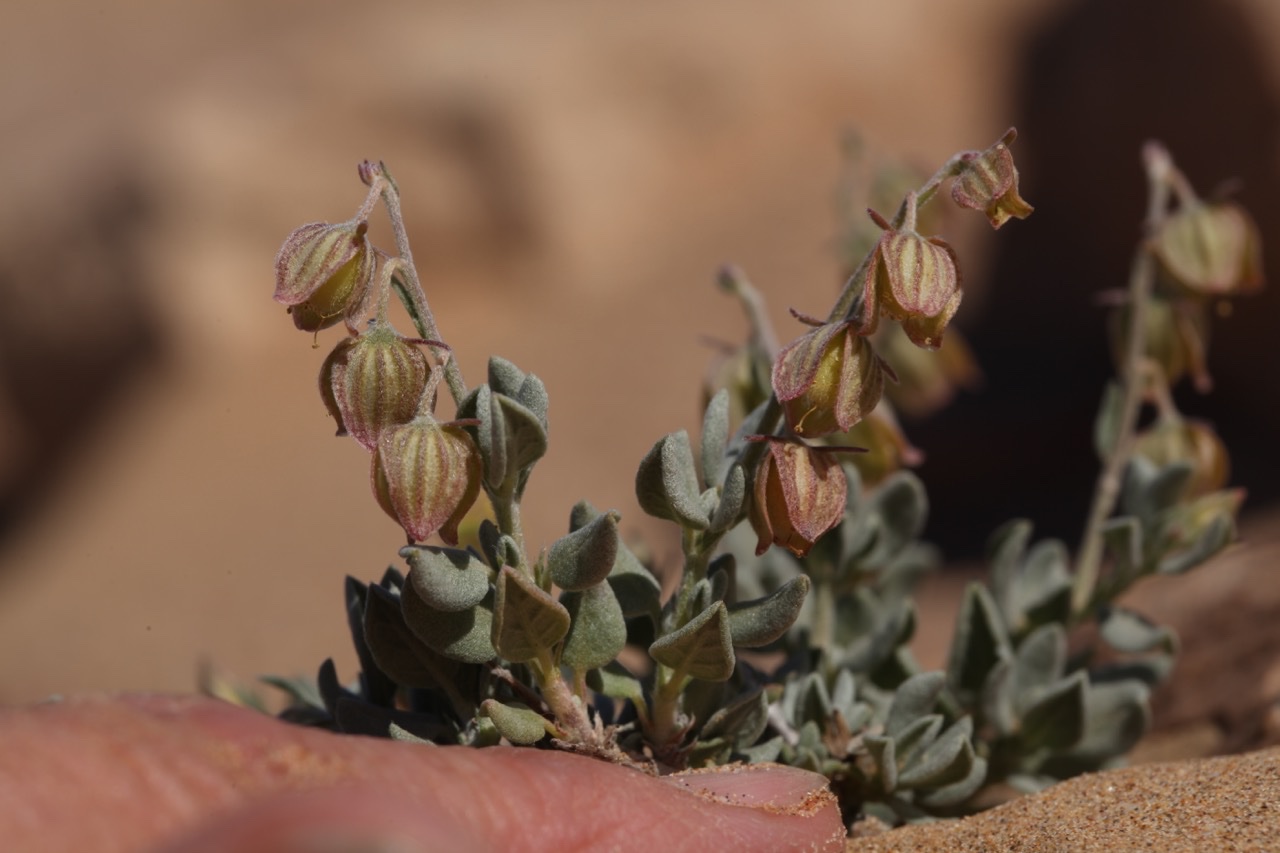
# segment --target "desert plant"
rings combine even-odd
[[[994,228],[1033,212],[1019,194],[1009,132],[988,149],[959,153],[902,198],[891,217],[869,211],[876,232],[859,237],[865,250],[824,319],[792,312],[809,330],[778,349],[757,292],[737,269],[724,269],[718,281],[746,310],[752,332],[713,370],[698,441],[681,430],[659,439],[639,465],[634,489],[643,511],[678,526],[684,556],[674,594],[664,599],[654,570],[619,537],[619,514],[581,502],[570,510],[567,534],[541,549],[529,547],[520,520],[525,487],[549,445],[549,395],[542,381],[500,357],[491,357],[485,383],[468,387],[437,327],[412,261],[395,182],[383,164],[360,165],[368,196],[350,221],[304,225],[288,237],[277,258],[276,297],[308,333],[341,324],[345,333],[321,366],[321,393],[339,429],[370,451],[374,498],[407,533],[401,564],[369,583],[348,577],[344,599],[361,672],[345,685],[327,660],[315,681],[274,679],[295,699],[287,717],[340,731],[479,747],[502,742],[576,751],[656,772],[742,760],[774,760],[820,771],[830,777],[850,819],[867,812],[895,822],[964,812],[982,786],[1003,780],[1028,789],[1119,761],[1147,728],[1149,691],[1170,673],[1177,638],[1114,600],[1144,575],[1184,573],[1230,544],[1241,493],[1226,489],[1226,451],[1210,427],[1179,415],[1168,387],[1185,376],[1207,389],[1205,318],[1208,302],[1260,286],[1255,228],[1239,206],[1199,199],[1159,145],[1143,150],[1151,200],[1126,291],[1112,300],[1117,376],[1105,391],[1094,437],[1103,467],[1076,557],[1059,541],[1032,542],[1029,522],[1011,521],[990,539],[990,581],[965,590],[946,671],[924,672],[907,649],[915,626],[912,587],[939,559],[921,537],[929,509],[924,486],[906,467],[917,455],[897,424],[889,395],[908,405],[930,398],[947,364],[921,356],[942,348],[963,293],[956,252],[925,227],[925,210],[949,183],[954,204],[984,213]],[[369,243],[368,218],[381,201],[390,220],[397,250],[386,254]],[[460,524],[483,492],[492,511],[463,546]],[[392,293],[403,303],[417,329],[405,336],[387,318]],[[435,415],[442,383],[454,401],[452,421]],[[963,365],[966,352],[957,340],[940,354]],[[1139,429],[1142,406],[1154,407],[1153,423]]]

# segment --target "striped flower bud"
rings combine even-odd
[[[993,228],[998,229],[1011,218],[1026,219],[1033,211],[1033,207],[1019,196],[1018,173],[1008,146],[1016,137],[1016,131],[1011,128],[999,142],[982,152],[972,152],[962,155],[963,166],[951,189],[952,198],[959,206],[983,211],[987,216]]]
[[[862,334],[869,335],[876,330],[880,312],[900,322],[909,339],[920,348],[937,349],[941,344],[945,329],[958,308],[962,294],[955,253],[947,243],[939,238],[923,236],[916,231],[916,198],[912,192],[907,197],[907,212],[901,228],[893,228],[881,217],[872,211],[872,219],[884,229],[865,277]]]
[[[457,545],[458,526],[476,500],[480,491],[482,468],[478,449],[468,433],[456,424],[441,424],[425,414],[405,425],[388,429],[382,434],[373,457],[371,478],[376,499],[385,512],[403,527],[411,543],[425,540],[436,533],[449,545]]]
[[[885,367],[867,340],[859,334],[852,321],[821,325],[786,346],[779,354],[774,364],[772,378],[774,392],[782,405],[789,426],[796,433],[812,437],[848,431],[877,405],[883,392]]]
[[[1224,443],[1209,424],[1195,420],[1184,420],[1180,418],[1165,418],[1135,437],[1134,452],[1161,467],[1176,463],[1185,463],[1191,466],[1191,474],[1183,494],[1184,499],[1194,499],[1222,489],[1229,480],[1229,456]]]
[[[1252,292],[1261,288],[1263,282],[1258,231],[1256,224],[1240,206],[1229,202],[1210,203],[1194,200],[1182,205],[1165,220],[1154,240],[1153,249],[1165,270],[1182,288],[1195,295],[1222,296]]]
[[[358,310],[369,288],[376,266],[371,244],[367,237],[367,223],[351,221],[342,224],[314,223],[302,226],[289,235],[277,254],[275,300],[287,306],[297,329],[313,332],[332,326]]]
[[[844,515],[847,497],[847,479],[833,450],[812,447],[798,440],[773,436],[760,436],[768,444],[755,475],[749,514],[750,523],[758,538],[757,555],[763,554],[771,545],[776,544],[786,548],[799,557],[805,556],[818,539],[837,525]]]
[[[428,360],[420,349],[398,333],[387,322],[375,321],[374,325],[357,337],[343,339],[322,365],[320,380],[321,396],[338,423],[340,435],[349,434],[367,450],[376,451],[380,436],[386,429],[408,423],[415,417],[429,372]]]

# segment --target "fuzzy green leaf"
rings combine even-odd
[[[704,484],[709,487],[718,486],[724,473],[724,467],[727,461],[725,453],[729,437],[729,416],[730,404],[728,389],[720,389],[708,403],[703,419],[700,449]]]
[[[1006,630],[991,595],[980,583],[972,582],[966,589],[952,643],[947,672],[949,684],[955,689],[972,695],[980,691],[991,669],[997,662],[1010,656],[1010,645]]]
[[[468,551],[452,548],[414,545],[402,548],[399,553],[409,564],[408,584],[433,609],[448,612],[459,612],[475,606],[490,592],[490,573],[484,563]]]
[[[768,701],[763,691],[758,688],[740,696],[714,713],[699,732],[698,739],[707,739],[725,737],[737,750],[751,746],[763,733],[767,727]]]
[[[1088,683],[1085,673],[1081,671],[1061,680],[1042,692],[1039,698],[1022,714],[1020,740],[1027,752],[1043,749],[1058,751],[1068,749],[1079,741],[1084,733]]]
[[[987,542],[987,559],[991,567],[991,588],[1001,611],[1008,622],[1015,622],[1018,617],[1013,599],[1016,577],[1033,530],[1031,522],[1021,519],[1016,519],[1004,524],[993,533]]]
[[[410,583],[402,591],[400,604],[405,623],[411,631],[431,649],[448,658],[466,663],[485,663],[497,656],[490,638],[493,619],[493,597],[490,592],[479,605],[463,611],[450,613],[431,608],[413,588]]]
[[[984,719],[994,727],[1000,736],[1010,736],[1016,732],[1018,723],[1017,714],[1015,710],[1016,686],[1013,674],[1014,665],[1012,660],[1001,660],[994,665],[983,685],[981,696],[981,706]]]
[[[1142,526],[1137,518],[1130,516],[1123,516],[1110,520],[1102,529],[1103,541],[1114,560],[1112,573],[1122,587],[1142,574],[1144,566],[1144,539]]]
[[[877,488],[871,498],[871,511],[879,517],[882,529],[874,556],[867,557],[870,562],[880,562],[889,558],[910,543],[918,539],[923,530],[928,513],[928,502],[926,492],[918,477],[908,471],[902,470],[895,473]]]
[[[369,650],[379,669],[398,684],[405,687],[430,688],[439,686],[438,679],[451,677],[457,668],[457,662],[434,652],[409,629],[402,613],[400,599],[379,586],[370,586],[368,592],[363,622],[364,636]]]
[[[951,726],[940,736],[932,740],[925,749],[915,754],[899,771],[898,782],[900,788],[941,788],[968,778],[975,757],[971,741],[973,726],[971,717],[964,717]]]
[[[1068,617],[1072,590],[1071,576],[1068,567],[1070,559],[1064,544],[1057,540],[1046,540],[1036,544],[1028,553],[1016,577],[1014,587],[1012,604],[1017,616],[1019,627],[1062,621]]]
[[[715,602],[682,627],[660,638],[649,647],[649,654],[653,659],[675,671],[678,677],[687,676],[713,681],[723,681],[732,675],[735,662],[728,612],[723,602]]]
[[[488,384],[493,392],[515,398],[525,382],[526,374],[510,361],[497,355],[489,357],[487,373]]]
[[[807,575],[800,575],[777,589],[772,594],[762,598],[729,606],[729,624],[734,646],[752,648],[764,646],[783,636],[795,622],[799,615],[811,584]]]
[[[746,477],[741,466],[735,463],[729,470],[710,521],[710,530],[715,533],[726,531],[734,526],[741,517],[746,498]]]
[[[916,720],[931,713],[947,681],[942,672],[927,672],[911,677],[898,688],[891,703],[886,722],[886,732],[890,737],[899,738]]]
[[[1207,525],[1196,540],[1191,546],[1166,557],[1159,562],[1157,570],[1160,574],[1171,575],[1181,574],[1202,564],[1228,546],[1235,538],[1235,523],[1231,515],[1224,512]]]
[[[583,591],[563,593],[561,601],[571,617],[571,623],[562,648],[560,663],[580,672],[602,667],[615,659],[626,643],[626,623],[620,606],[610,586],[604,582]]]
[[[1053,623],[1036,628],[1019,646],[1014,657],[1012,672],[1015,708],[1020,713],[1024,712],[1031,702],[1040,694],[1063,676],[1067,654],[1067,643],[1065,630],[1061,624]]]
[[[896,761],[894,741],[892,737],[868,735],[863,738],[863,743],[872,759],[878,772],[880,790],[884,793],[890,793],[896,789],[898,780],[897,776],[898,770]]]
[[[365,627],[368,593],[368,586],[348,575],[344,584],[344,595],[347,607],[348,625],[361,669],[360,678],[364,697],[376,705],[388,707],[394,703],[396,688],[394,680],[379,666],[368,645]],[[395,606],[398,618],[398,601]]]
[[[912,763],[935,741],[945,722],[940,714],[927,714],[913,720],[907,724],[895,735],[890,735],[894,738],[896,757],[899,773]],[[899,777],[899,788],[905,784]]]
[[[1119,607],[1114,607],[1105,611],[1101,617],[1101,635],[1104,641],[1117,651],[1124,653],[1145,653],[1158,648],[1170,653],[1177,652],[1177,636],[1169,627],[1159,626],[1137,612]]]
[[[705,530],[709,525],[709,520],[702,506],[693,455],[688,434],[682,430],[666,436],[658,441],[640,463],[636,480],[636,495],[641,508],[650,515],[673,521],[688,529]]]
[[[492,627],[492,643],[502,657],[513,662],[529,661],[547,652],[566,635],[570,626],[570,615],[566,609],[521,572],[508,566],[499,572]]]
[[[925,792],[916,797],[915,802],[927,808],[945,808],[962,803],[979,790],[986,780],[988,765],[986,759],[979,757],[973,757],[969,772],[963,780]],[[972,747],[965,747],[966,751],[972,754]]]
[[[610,698],[628,700],[638,707],[643,707],[644,699],[644,690],[640,681],[615,660],[604,666],[587,673],[586,680],[588,687],[597,693]]]
[[[617,526],[619,515],[615,512],[608,512],[597,516],[582,527],[553,543],[547,554],[547,563],[552,581],[564,591],[582,591],[600,584],[610,573],[617,559],[620,541]]]
[[[1190,463],[1174,463],[1159,468],[1143,456],[1133,456],[1128,466],[1122,492],[1121,504],[1125,512],[1136,516],[1148,525],[1153,525],[1161,513],[1173,506],[1179,501],[1192,474]]]
[[[492,720],[499,732],[512,743],[518,745],[528,745],[538,742],[547,734],[549,729],[547,721],[541,715],[525,706],[507,705],[492,699],[487,699],[482,703],[480,713]]]

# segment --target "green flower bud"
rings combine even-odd
[[[772,381],[775,394],[782,405],[788,424],[796,433],[812,437],[848,431],[878,404],[883,391],[885,367],[866,339],[859,334],[852,321],[821,325],[786,346],[779,354],[773,368]]]
[[[755,474],[753,493],[749,514],[750,523],[758,538],[756,554],[761,555],[773,544],[781,545],[800,557],[805,556],[817,540],[840,522],[846,509],[847,479],[833,451],[812,447],[796,439],[768,436],[762,438],[768,445]]]
[[[479,453],[471,437],[460,425],[439,423],[425,414],[407,424],[384,431],[373,457],[371,478],[376,499],[385,512],[403,527],[411,543],[425,540],[436,532],[448,545],[457,545],[458,525],[478,497],[482,472]]]
[[[852,456],[849,461],[858,471],[864,488],[869,489],[876,487],[894,473],[904,467],[914,467],[923,461],[923,453],[908,441],[897,420],[882,407],[878,407],[844,435],[830,439],[842,445],[853,445],[867,448],[867,452]]]
[[[380,436],[388,428],[405,424],[414,418],[429,375],[429,365],[425,355],[387,323],[377,321],[357,338],[347,338],[340,342],[322,366],[320,381],[322,397],[339,424],[339,434],[350,434],[369,451],[376,450]]]
[[[375,261],[371,245],[366,235],[368,223],[352,221],[340,224],[314,223],[302,226],[287,237],[276,258],[276,284],[274,299],[287,306],[297,329],[314,332],[334,325],[357,310],[363,301],[375,272]]]
[[[1260,289],[1263,283],[1258,228],[1240,205],[1226,202],[1210,203],[1194,200],[1183,204],[1166,219],[1154,239],[1153,251],[1169,275],[1191,294],[1219,296],[1251,292]]]
[[[1161,467],[1180,462],[1188,463],[1193,471],[1185,488],[1184,498],[1189,500],[1203,496],[1223,488],[1228,483],[1230,464],[1227,449],[1212,427],[1202,421],[1164,418],[1135,438],[1134,453]]]
[[[998,229],[1011,218],[1026,219],[1035,209],[1019,196],[1018,173],[1008,146],[1016,137],[1016,131],[1011,128],[999,142],[982,152],[972,152],[962,155],[963,168],[952,185],[951,196],[960,207],[981,210],[986,214],[993,228]]]
[[[907,214],[902,228],[895,229],[875,213],[872,218],[884,229],[865,277],[862,334],[869,335],[875,331],[881,312],[901,323],[904,331],[915,345],[928,349],[937,349],[941,344],[945,329],[958,308],[962,294],[955,253],[945,241],[935,237],[925,237],[915,231],[916,203],[914,193],[907,196]]]

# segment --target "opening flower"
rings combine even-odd
[[[851,321],[821,325],[786,346],[779,354],[774,364],[772,378],[774,392],[782,405],[789,426],[796,433],[812,437],[848,431],[877,405],[883,392],[886,367]]]
[[[805,556],[818,539],[837,525],[844,515],[847,497],[847,479],[836,455],[837,449],[813,447],[797,439],[772,436],[759,436],[756,440],[767,441],[767,448],[755,473],[753,494],[748,518],[758,538],[756,554],[761,555],[773,544],[781,545],[799,557]]]
[[[313,223],[301,226],[288,236],[276,257],[276,283],[274,300],[287,306],[297,329],[314,332],[336,324],[359,309],[372,280],[376,265],[371,245],[367,237],[367,222],[355,220],[341,224]]]

